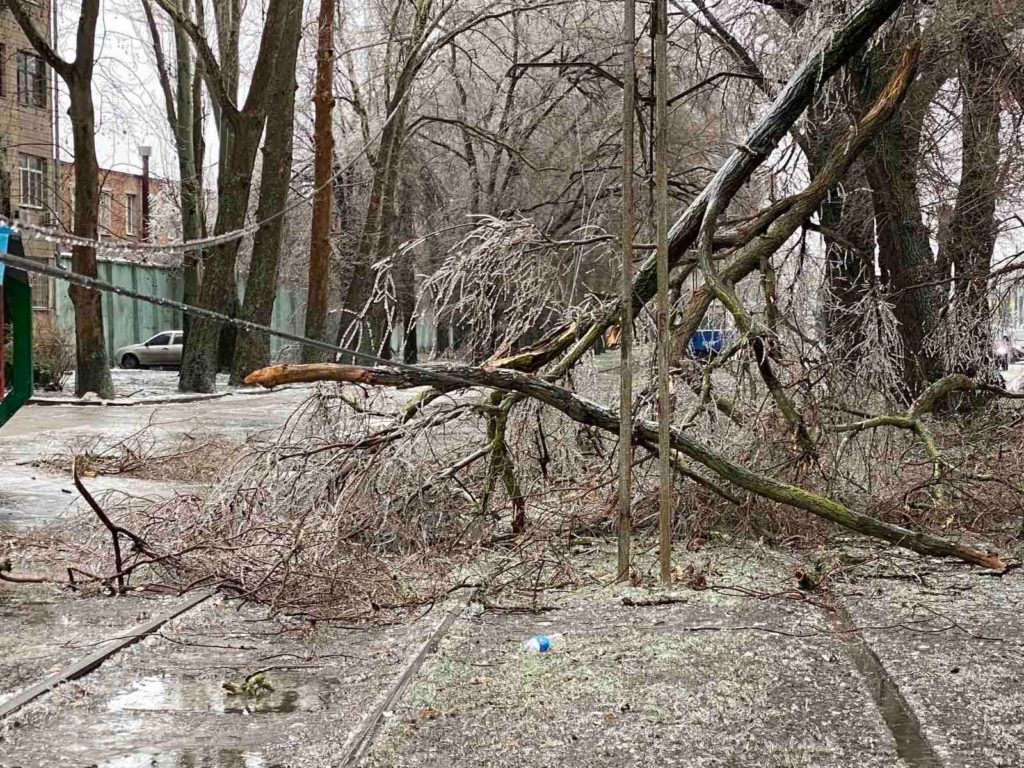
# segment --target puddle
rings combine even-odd
[[[917,718],[873,651],[859,635],[851,631],[855,627],[846,612],[840,608],[835,615],[830,615],[830,621],[839,629],[844,630],[844,644],[861,674],[865,680],[886,725],[894,737],[897,753],[910,768],[942,768],[942,762],[924,736]]]
[[[116,691],[107,702],[107,711],[121,713],[136,711],[205,711],[220,714],[285,714],[301,711],[317,711],[324,708],[324,700],[315,689],[330,684],[329,680],[319,681],[317,686],[298,682],[292,678],[270,679],[276,689],[258,697],[227,695],[218,681],[189,679],[179,677],[149,676],[138,679],[130,686]]]
[[[221,749],[206,751],[180,750],[156,753],[138,753],[114,758],[95,764],[96,768],[284,768],[281,764],[267,762],[259,753],[229,749]]]

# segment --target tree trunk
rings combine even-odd
[[[6,136],[0,135],[0,216],[11,218],[13,210],[12,208],[11,187],[11,176],[8,165],[8,140]]]
[[[334,100],[333,94],[334,38],[334,0],[321,0],[319,12],[317,66],[314,94],[314,190],[305,325],[305,334],[308,338],[320,340],[325,339],[329,294],[330,228],[331,224],[333,139],[332,122]],[[301,358],[308,363],[323,359],[324,351],[304,346]]]
[[[428,32],[432,5],[428,3],[415,4],[415,16],[409,36],[402,43],[403,57],[398,65],[398,73],[386,103],[386,122],[382,130],[378,150],[372,160],[373,174],[367,208],[362,226],[351,279],[346,292],[337,334],[337,344],[354,343],[356,338],[362,338],[364,348],[368,337],[372,351],[384,357],[390,356],[390,347],[386,342],[385,319],[379,306],[367,307],[373,282],[372,265],[391,254],[394,222],[396,218],[399,170],[401,166],[410,94],[423,61],[420,48]],[[359,323],[365,333],[359,334],[353,325]],[[361,316],[368,307],[368,317]]]
[[[371,296],[373,278],[372,265],[390,253],[398,182],[398,176],[405,123],[406,108],[404,99],[392,100],[394,115],[382,133],[380,148],[377,154],[369,199],[357,249],[352,277],[343,304],[346,313],[339,322],[337,342],[339,346],[349,343],[355,345],[357,338],[363,338],[363,346],[384,353],[379,344],[384,323],[380,312],[372,306],[368,317],[360,317]],[[364,330],[360,336],[352,326],[359,322]],[[367,347],[366,338],[373,340]]]
[[[75,182],[73,225],[75,236],[96,240],[98,233],[99,197],[99,170],[95,150],[95,125],[91,83],[91,78],[84,78],[77,74],[68,81],[73,139]],[[102,398],[113,398],[114,392],[106,350],[101,295],[98,291],[72,284],[68,291],[74,307],[76,330],[76,395],[81,396],[88,392],[94,392]],[[95,248],[77,245],[72,248],[72,268],[75,273],[91,277],[97,277],[97,265]],[[80,51],[78,55],[90,55]]]
[[[855,309],[874,279],[874,225],[870,194],[862,163],[857,161],[828,193],[818,212],[826,255],[825,278],[828,292],[821,320],[824,330],[824,338],[831,364],[855,366],[860,355],[850,357],[860,349],[862,319]],[[843,96],[841,86],[831,84],[827,90],[829,96],[811,106],[802,143],[812,177],[819,173],[838,142],[845,141],[851,124],[846,110],[835,110],[835,103]]]
[[[218,211],[214,234],[220,235],[241,230],[245,224],[252,182],[253,168],[268,110],[268,95],[278,77],[277,62],[281,55],[287,13],[296,6],[289,0],[270,0],[267,6],[256,61],[253,66],[247,97],[241,107],[236,105],[239,79],[238,43],[240,16],[239,0],[213,0],[220,62],[214,61],[205,40],[197,40],[202,32],[169,0],[156,1],[189,34],[193,43],[219,72],[204,71],[204,76],[213,95],[214,112],[220,134],[218,166]],[[233,327],[227,326],[222,334],[217,323],[207,319],[194,318],[185,345],[179,381],[180,391],[213,392],[219,368],[230,366],[234,343]],[[238,307],[235,268],[240,239],[235,238],[211,247],[204,255],[203,273],[197,302],[200,306],[234,316]]]
[[[180,199],[182,214],[182,234],[185,241],[200,239],[205,234],[204,213],[202,203],[202,157],[195,154],[201,146],[201,135],[197,141],[196,132],[202,133],[202,104],[196,97],[196,84],[200,75],[192,70],[188,37],[178,26],[174,31],[177,68],[176,91],[177,119],[173,127],[178,155],[181,184]],[[186,251],[183,257],[183,299],[185,303],[193,303],[197,297],[199,288],[201,252]],[[182,327],[187,337],[191,319],[187,315],[182,318]],[[183,0],[183,7],[187,10],[187,0]]]
[[[621,580],[628,579],[631,563],[631,542],[632,474],[633,452],[632,448],[633,332],[632,292],[635,225],[635,147],[634,136],[636,75],[635,70],[635,0],[625,0],[623,31],[623,111],[622,115],[623,165],[622,229],[621,238],[622,260],[620,280],[620,303],[623,309],[620,321],[620,411],[618,461],[618,516],[617,577]]]
[[[270,325],[277,286],[278,268],[285,217],[278,215],[286,206],[292,173],[297,50],[301,33],[301,7],[296,7],[280,22],[286,25],[272,99],[276,107],[268,114],[256,219],[269,222],[255,232],[244,298],[239,314],[240,319],[263,325]],[[239,384],[252,371],[270,363],[270,339],[266,334],[237,331],[231,366],[230,384]]]
[[[918,177],[921,154],[920,142],[923,123],[931,103],[942,84],[953,72],[946,51],[926,47],[922,58],[921,73],[912,88],[900,113],[885,126],[873,146],[864,155],[864,166],[872,198],[881,283],[892,296],[894,315],[899,324],[903,395],[910,399],[941,375],[941,365],[933,348],[925,342],[937,323],[940,295],[932,285],[935,276],[935,263],[928,230],[923,219]],[[866,105],[874,102],[888,80],[899,56],[913,38],[905,25],[895,24],[873,49],[858,58],[855,67]]]
[[[668,79],[667,44],[667,0],[655,0],[652,21],[652,30],[654,34],[655,94],[654,211],[656,239],[657,285],[656,298],[657,352],[659,519],[659,555],[660,577],[663,584],[671,583],[672,533],[673,515],[672,504],[672,484],[673,474],[671,465],[670,434],[673,410],[669,387],[669,351],[671,343],[669,322],[668,211],[668,120],[667,101]]]
[[[403,327],[402,360],[412,365],[418,361],[418,349],[417,324],[415,315],[416,301],[416,293],[415,276],[412,261],[414,255],[410,252],[400,255],[400,260],[396,267],[395,285],[398,316]]]
[[[66,83],[69,93],[76,178],[73,221],[74,235],[92,240],[98,236],[99,177],[95,146],[95,118],[91,86],[94,61],[95,35],[99,14],[99,0],[83,0],[76,33],[76,58],[72,63],[62,59],[50,45],[48,30],[40,31],[20,0],[10,0],[8,6],[31,44],[40,56]],[[81,395],[91,391],[105,398],[113,397],[113,388],[105,346],[101,297],[97,291],[72,284],[68,291],[74,306],[76,329],[76,394]],[[72,270],[94,279],[97,275],[95,248],[76,244],[72,250]]]
[[[1000,188],[1000,102],[998,84],[1001,68],[997,59],[989,55],[989,35],[994,33],[994,26],[983,7],[961,0],[959,6],[964,13],[961,42],[960,84],[963,97],[961,172],[956,202],[945,242],[940,243],[939,262],[947,277],[951,266],[953,274],[953,297],[946,323],[956,327],[958,333],[949,346],[954,357],[954,371],[974,375],[985,368],[992,358],[989,276],[997,232],[995,214]]]
[[[162,89],[169,126],[174,139],[179,169],[180,186],[179,193],[183,241],[201,239],[204,231],[202,202],[201,158],[197,161],[196,150],[202,145],[196,141],[195,132],[202,131],[201,103],[196,92],[196,81],[199,75],[193,75],[189,38],[181,26],[174,26],[175,60],[175,79],[172,83],[157,23],[149,0],[144,0],[143,7],[149,27],[159,81]],[[187,304],[194,304],[198,294],[200,256],[191,250],[183,254],[183,301]],[[182,319],[182,330],[188,335],[190,316],[186,314]],[[189,14],[189,0],[182,0],[181,9],[183,14]]]
[[[261,117],[238,115],[235,125],[224,121],[221,152],[225,155],[218,182],[218,212],[214,235],[241,229],[245,224],[254,164],[264,121]],[[219,324],[209,319],[195,317],[191,323],[190,334],[185,345],[179,380],[179,389],[184,392],[213,392],[220,363],[218,355],[221,336]],[[236,239],[210,248],[207,252],[198,300],[201,307],[234,314],[237,303],[237,288],[235,282],[235,267],[240,241]]]

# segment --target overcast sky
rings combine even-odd
[[[151,173],[158,176],[177,178],[177,165],[152,52],[148,29],[139,0],[103,0],[96,46],[97,61],[94,76],[94,89],[97,125],[97,153],[101,167],[136,173],[142,169],[137,146],[144,144],[152,145]],[[58,47],[65,58],[73,58],[79,2],[56,3],[58,11]],[[62,160],[71,157],[71,129],[67,111],[66,89],[62,88],[59,112]],[[207,131],[207,162],[216,159],[217,137],[210,120]],[[171,40],[171,31],[166,24],[161,30],[165,49]]]

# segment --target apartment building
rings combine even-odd
[[[44,225],[54,225],[53,162],[54,157],[52,73],[37,55],[9,10],[4,9],[0,14],[0,214],[16,216],[20,221]],[[51,30],[49,0],[30,0],[24,4],[30,8],[38,29],[48,36]],[[33,304],[40,309],[52,307],[51,285],[48,280],[33,278]],[[42,259],[53,259],[53,246],[39,239],[26,241],[26,256]]]
[[[143,178],[141,174],[101,168],[99,172],[100,186],[99,238],[129,241],[140,241],[144,230],[143,213]],[[74,165],[68,162],[60,162],[60,199],[58,207],[61,222],[70,222],[72,218],[73,199],[75,182]],[[148,188],[150,201],[166,192],[168,181],[150,176]],[[152,241],[159,242],[164,238],[152,237]]]

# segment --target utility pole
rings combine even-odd
[[[670,399],[668,370],[669,366],[668,238],[667,135],[667,0],[655,0],[652,23],[654,35],[655,97],[655,208],[657,296],[656,305],[657,327],[657,360],[659,483],[659,561],[661,582],[667,585],[671,580],[672,530],[672,479],[670,437],[672,410]]]
[[[147,145],[140,145],[138,148],[142,161],[141,214],[142,218],[141,229],[141,238],[143,242],[148,242],[150,235],[150,217],[149,194],[149,159],[151,155],[151,147]]]
[[[632,293],[633,271],[633,241],[635,230],[634,135],[635,87],[635,0],[625,0],[623,28],[623,115],[622,119],[623,155],[622,191],[623,221],[621,238],[622,258],[620,293],[621,308],[620,325],[620,415],[619,438],[618,532],[618,580],[628,579],[631,559],[631,508],[632,486],[632,354],[633,308]]]
[[[323,340],[326,332],[329,294],[330,227],[333,196],[333,139],[332,118],[334,102],[333,92],[334,42],[334,0],[321,0],[318,22],[318,43],[316,77],[314,89],[314,188],[309,261],[305,329],[306,337]],[[323,352],[306,346],[301,354],[304,362],[317,362],[323,359]]]

